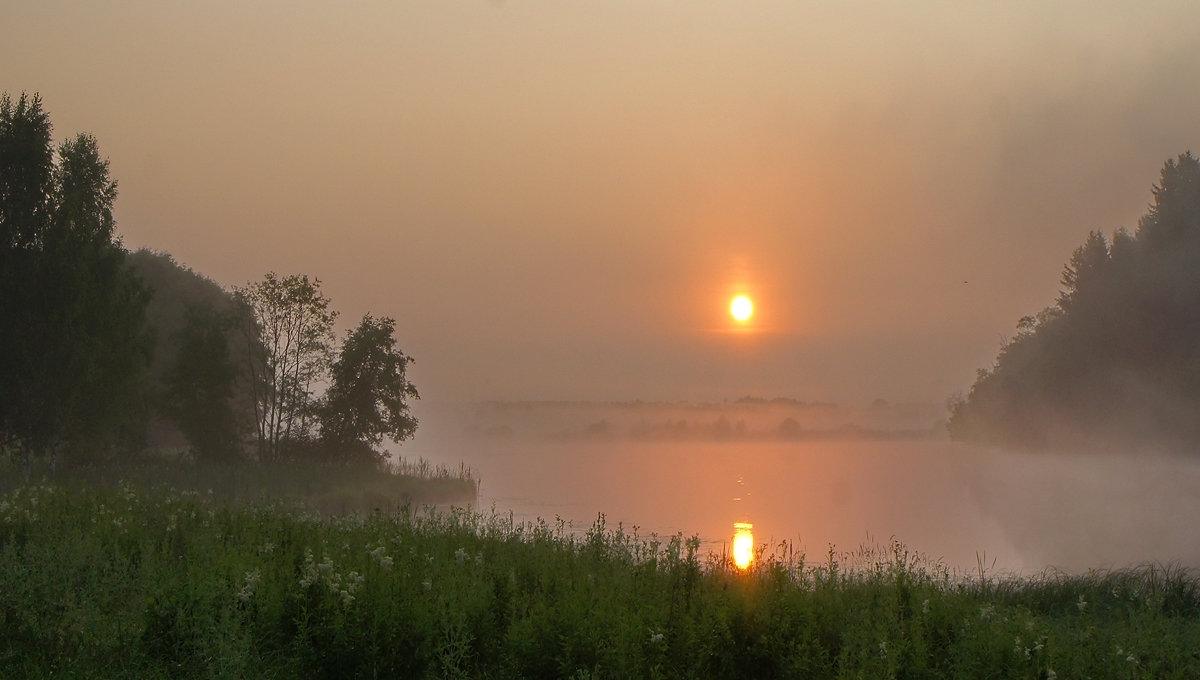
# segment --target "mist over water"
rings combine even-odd
[[[893,539],[953,569],[974,572],[981,562],[994,571],[1030,573],[1053,567],[1075,572],[1096,568],[1130,566],[1152,561],[1200,566],[1200,533],[1193,522],[1200,508],[1200,462],[1151,454],[1037,455],[983,449],[942,440],[690,440],[633,440],[617,437],[585,438],[534,436],[497,428],[483,436],[462,423],[462,411],[426,409],[420,436],[400,451],[451,466],[468,465],[481,481],[478,510],[513,514],[518,521],[563,520],[578,530],[587,530],[602,512],[610,529],[620,524],[643,535],[698,534],[707,550],[728,552],[735,521],[753,522],[756,543],[772,546],[787,540],[814,560],[823,560],[831,544],[837,552],[853,552],[863,545],[886,545]]]

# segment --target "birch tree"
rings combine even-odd
[[[260,281],[234,290],[237,297],[248,309],[248,367],[254,401],[259,459],[266,461],[277,461],[286,457],[311,438],[316,414],[314,388],[325,380],[331,363],[335,312],[329,308],[329,299],[321,293],[319,280],[302,275],[291,275],[281,278],[271,271]]]

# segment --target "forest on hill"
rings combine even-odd
[[[112,212],[118,189],[95,137],[82,133],[55,145],[49,116],[38,95],[0,96],[0,319],[0,450],[20,461],[27,478],[32,464],[43,461],[52,473],[64,467],[113,465],[165,447],[181,450],[184,459],[219,464],[242,462],[354,465],[385,468],[390,463],[385,444],[411,438],[418,424],[408,405],[420,396],[405,372],[412,360],[397,345],[394,319],[368,314],[340,340],[333,327],[337,316],[315,277],[267,273],[262,280],[228,290],[161,253],[123,249]]]
[[[1166,162],[1153,192],[1153,202],[1132,233],[1120,228],[1110,237],[1093,230],[1064,267],[1061,292],[1054,304],[1018,322],[1016,335],[1004,343],[992,367],[980,370],[967,396],[952,400],[949,431],[957,439],[1028,449],[1145,450],[1192,451],[1200,441],[1200,267],[1200,160],[1188,152]]]

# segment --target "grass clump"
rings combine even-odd
[[[20,485],[0,496],[0,665],[6,677],[463,677],[592,678],[780,677],[815,678],[1183,678],[1200,676],[1200,595],[1195,577],[1182,569],[1157,567],[1074,576],[1052,572],[1028,579],[953,574],[898,545],[828,555],[813,564],[786,544],[761,552],[751,570],[739,573],[724,557],[701,554],[697,539],[646,537],[598,522],[583,534],[561,522],[515,523],[510,516],[462,511],[380,511],[327,516],[290,503],[225,504],[202,492],[131,486]]]

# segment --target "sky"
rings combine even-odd
[[[1200,2],[1073,2],[594,0],[118,1],[0,0],[0,92],[40,92],[60,140],[81,131],[95,135],[121,189],[115,214],[125,247],[160,250],[227,287],[258,280],[268,271],[319,277],[346,330],[367,312],[396,318],[399,346],[416,360],[409,376],[427,399],[723,400],[750,394],[842,402],[943,400],[970,387],[977,368],[988,366],[1019,318],[1054,302],[1063,264],[1090,231],[1137,227],[1165,159],[1200,146]],[[735,293],[753,297],[757,316],[736,328],[727,310]]]

